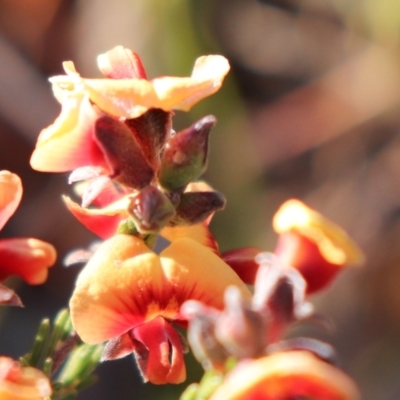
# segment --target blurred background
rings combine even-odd
[[[345,228],[367,253],[367,264],[362,268],[348,269],[326,292],[312,297],[317,310],[335,321],[336,327],[331,333],[315,326],[298,327],[294,333],[318,337],[334,345],[339,353],[340,366],[358,382],[365,400],[399,400],[400,394],[400,168],[400,1],[394,0],[134,0],[0,0],[0,168],[18,173],[23,179],[25,192],[21,208],[2,231],[0,237],[33,236],[52,242],[59,251],[59,264],[52,269],[47,283],[39,287],[28,287],[15,280],[7,284],[16,286],[26,308],[0,310],[0,353],[17,357],[29,350],[34,333],[41,318],[54,315],[59,308],[66,305],[79,267],[62,268],[62,257],[72,249],[87,246],[95,239],[66,212],[60,198],[61,193],[70,193],[65,174],[44,174],[30,170],[29,161],[38,133],[58,115],[59,107],[52,95],[48,77],[62,73],[61,61],[74,60],[79,72],[85,77],[100,77],[95,60],[97,55],[119,45],[131,48],[142,56],[149,77],[164,75],[189,75],[196,56],[218,52],[229,58],[233,69],[226,84],[218,94],[198,105],[189,114],[177,113],[174,129],[181,129],[206,114],[215,114],[219,122],[212,135],[210,162],[206,179],[228,197],[228,207],[214,218],[213,230],[223,250],[253,245],[272,252],[276,239],[271,229],[271,218],[281,203],[291,197],[300,198]],[[176,399],[183,387],[159,387],[142,384],[133,361],[129,358],[100,366],[101,383],[82,394],[81,399]],[[195,367],[190,379],[197,380],[202,372]]]

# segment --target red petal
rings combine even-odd
[[[135,353],[138,364],[144,379],[155,384],[180,383],[184,381],[186,377],[186,373],[183,355],[183,347],[179,335],[171,325],[161,317],[157,317],[152,320],[134,328],[131,333],[132,337],[137,341],[144,345],[144,347],[139,345]]]
[[[69,211],[88,229],[100,237],[104,239],[109,238],[115,234],[119,223],[122,217],[118,214],[114,215],[107,215],[95,214],[91,213],[90,209],[86,209],[81,207],[66,196],[63,196],[63,199]]]
[[[239,276],[246,284],[254,285],[255,279],[259,266],[259,265],[255,260],[256,255],[262,252],[260,249],[252,247],[246,247],[248,248],[237,249],[226,252],[222,254],[222,258]]]
[[[104,54],[99,55],[97,60],[98,62],[98,66],[103,75],[108,78],[117,79],[132,78],[147,79],[146,72],[139,56],[134,52],[121,46],[116,46],[116,47]]]
[[[56,257],[56,252],[52,245],[37,239],[29,238],[20,238],[16,239],[4,239],[0,241],[0,281],[12,275],[17,275],[24,279],[28,284],[41,284],[46,280],[48,273],[47,269],[55,263]]]

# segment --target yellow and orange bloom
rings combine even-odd
[[[12,275],[17,275],[30,284],[41,284],[46,280],[48,273],[48,268],[55,264],[56,252],[53,246],[46,242],[32,238],[13,238],[0,240],[0,282]],[[17,175],[7,171],[0,171],[0,229],[2,228],[18,207],[22,196],[22,184],[20,179]]]
[[[105,175],[111,175],[109,161],[96,134],[96,122],[107,116],[125,124],[127,131],[131,130],[133,137],[140,124],[132,124],[128,122],[144,115],[147,111],[156,109],[164,111],[164,125],[170,130],[171,111],[176,110],[187,111],[198,102],[218,91],[230,67],[228,62],[223,56],[217,55],[204,56],[197,59],[190,77],[160,77],[148,81],[140,60],[136,54],[119,46],[98,57],[98,66],[107,78],[101,79],[85,79],[78,74],[72,62],[63,63],[66,75],[50,78],[54,94],[62,107],[61,113],[54,123],[40,133],[35,150],[31,158],[31,165],[36,170],[52,172],[67,172],[86,166],[96,166],[103,170]]]
[[[94,254],[79,276],[70,303],[71,316],[74,327],[84,342],[91,344],[112,341],[111,354],[115,350],[123,355],[133,351],[138,361],[138,365],[145,379],[157,384],[182,382],[185,378],[185,370],[182,345],[178,334],[172,327],[171,323],[186,323],[180,312],[180,307],[186,300],[193,299],[219,309],[223,308],[223,293],[229,285],[237,286],[246,298],[250,298],[250,293],[244,284],[231,268],[220,259],[212,249],[194,239],[176,236],[168,247],[158,255],[149,249],[141,239],[128,235],[119,234],[104,242]],[[118,358],[112,354],[106,358]]]
[[[281,260],[283,264],[289,265],[299,270],[307,282],[307,292],[312,293],[326,287],[343,267],[350,265],[357,265],[363,262],[364,256],[361,250],[350,238],[344,230],[298,200],[293,199],[284,203],[276,213],[273,220],[273,226],[279,237],[275,253]]]
[[[274,400],[304,398],[312,400],[360,400],[360,395],[356,385],[345,373],[330,364],[321,360],[308,351],[297,350],[277,353],[257,359],[240,362],[227,376],[224,382],[209,399],[212,400]]]
[[[0,400],[43,400],[52,394],[52,389],[48,377],[42,372],[32,367],[22,367],[19,363],[8,357],[0,356]]]

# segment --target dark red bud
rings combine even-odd
[[[95,135],[98,145],[102,150],[111,170],[113,174],[111,177],[121,184],[137,189],[143,188],[149,184],[154,176],[154,171],[147,161],[142,150],[128,127],[122,122],[114,118],[107,116],[103,116],[96,121],[95,130]]]
[[[172,125],[171,118],[173,113],[164,111],[160,109],[150,109],[140,117],[132,119],[127,119],[125,122],[127,126],[131,129],[132,133],[135,137],[144,153],[145,156],[150,165],[152,165],[154,169],[158,169],[160,162],[160,156],[166,140],[171,131]]]
[[[168,197],[160,191],[155,186],[148,186],[140,191],[136,196],[132,197],[131,203],[129,209],[131,215],[139,232],[144,234],[155,233],[159,232],[171,219],[175,214],[175,209]]]
[[[196,359],[202,364],[203,368],[207,370],[211,368],[219,370],[223,370],[229,356],[226,350],[218,340],[215,335],[215,324],[220,313],[215,309],[207,306],[195,300],[189,300],[182,305],[181,312],[185,318],[189,319],[188,338],[190,346]]]
[[[171,221],[171,225],[191,225],[200,223],[204,221],[213,213],[224,208],[226,201],[223,195],[218,192],[188,192],[182,194],[181,197],[180,202],[176,209],[176,217]]]
[[[251,309],[251,305],[247,303],[241,294],[240,290],[234,286],[226,288],[225,295],[225,308],[217,319],[215,326],[215,335],[218,340],[230,354],[239,359],[244,358],[253,358],[263,356],[267,345],[265,332],[267,327],[267,319],[263,314]]]
[[[162,157],[159,175],[159,180],[161,185],[168,190],[173,191],[182,191],[188,183],[196,180],[203,174],[206,169],[208,150],[208,142],[209,134],[216,121],[215,117],[211,115],[202,119],[188,128],[179,132],[168,140]]]

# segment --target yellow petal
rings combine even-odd
[[[70,302],[71,316],[74,327],[84,342],[91,344],[100,343],[121,335],[136,325],[143,322],[152,316],[152,310],[158,307],[154,299],[161,298],[165,284],[165,278],[160,263],[159,257],[154,253],[139,239],[133,236],[120,234],[113,237],[102,244],[79,275],[76,283],[76,287]]]
[[[192,299],[200,301],[209,306],[221,309],[225,306],[223,301],[225,289],[231,285],[237,286],[245,298],[250,298],[250,292],[238,276],[224,261],[208,248],[189,238],[181,238],[171,243],[171,245],[161,252],[160,256],[163,269],[168,280],[172,288],[171,305],[176,302],[179,306],[187,300]],[[162,314],[165,318],[169,318],[169,310],[165,309]]]
[[[275,400],[301,398],[332,400],[359,400],[360,396],[356,385],[346,374],[335,367],[319,359],[307,351],[287,351],[289,352],[276,353],[262,358],[241,363],[228,375],[225,381],[210,398],[210,400]]]
[[[357,245],[353,242],[344,230],[317,212],[311,209],[298,200],[293,199],[284,203],[277,212],[273,219],[273,226],[275,231],[280,234],[288,232],[293,232],[306,237],[317,245],[324,258],[331,263],[339,265],[363,263],[364,255]]]
[[[102,110],[116,117],[135,118],[143,114],[150,108],[159,108],[165,111],[178,110],[188,111],[194,104],[218,91],[230,67],[228,62],[223,56],[215,55],[210,55],[197,58],[191,77],[160,77],[150,81],[143,79],[83,79],[83,84],[92,101]]]

